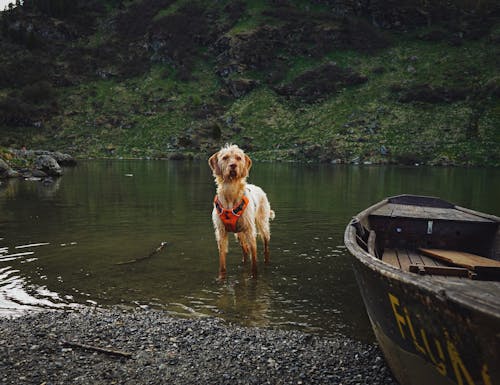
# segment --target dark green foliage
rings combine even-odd
[[[78,8],[80,1],[78,0],[23,0],[23,7],[29,10],[37,10],[49,16],[63,18],[68,16],[74,13]]]
[[[52,84],[47,81],[40,81],[30,85],[24,87],[21,92],[22,98],[26,101],[32,103],[39,103],[48,102],[54,99],[56,94]]]
[[[14,54],[9,58],[10,60],[5,62],[0,59],[0,88],[5,87],[19,87],[35,83],[43,79],[47,79],[50,66],[45,60],[31,53],[19,53]]]
[[[13,97],[7,97],[0,100],[0,125],[10,126],[14,126],[14,127],[30,125],[32,122],[32,118],[36,110],[34,106],[24,103],[21,99]]]

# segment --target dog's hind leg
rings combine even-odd
[[[266,264],[270,262],[270,254],[269,249],[270,237],[270,233],[269,214],[270,210],[260,210],[257,216],[256,221],[258,232],[263,243],[264,249],[264,261]]]
[[[256,277],[257,273],[257,249],[256,234],[254,230],[250,232],[244,232],[238,233],[239,238],[242,245],[244,245],[251,257],[251,261],[252,277]]]
[[[249,240],[250,245],[251,259],[252,277],[256,278],[257,274],[257,246],[256,237],[252,236]]]
[[[264,248],[264,261],[266,264],[270,262],[270,254],[269,249],[270,235],[269,230],[266,234],[264,231],[260,231],[260,236],[262,240]]]

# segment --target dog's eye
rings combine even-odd
[[[221,159],[226,160],[230,157],[228,155],[224,155],[226,156],[222,156],[224,157]]]
[[[236,156],[236,160],[239,161],[243,159],[239,156]]]

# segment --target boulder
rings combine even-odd
[[[0,179],[7,178],[17,177],[18,175],[18,173],[11,168],[4,160],[0,158]]]
[[[56,160],[52,156],[48,155],[40,155],[35,159],[34,168],[42,171],[48,175],[53,176],[60,176],[63,174],[63,170]]]
[[[44,155],[49,156],[55,159],[60,166],[75,166],[77,163],[75,159],[71,155],[57,151],[54,152],[45,150],[39,150],[13,149],[9,149],[9,153],[16,157],[26,159],[31,159]]]
[[[62,166],[75,166],[77,162],[76,161],[71,155],[64,153],[62,153],[57,151],[51,154],[51,156]]]

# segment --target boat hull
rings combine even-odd
[[[445,292],[434,291],[425,285],[414,284],[403,279],[391,269],[386,270],[379,263],[358,256],[354,254],[353,264],[355,275],[376,337],[395,378],[403,385],[439,385],[443,384],[474,385],[500,385],[500,323],[496,315],[465,306],[448,297]]]

